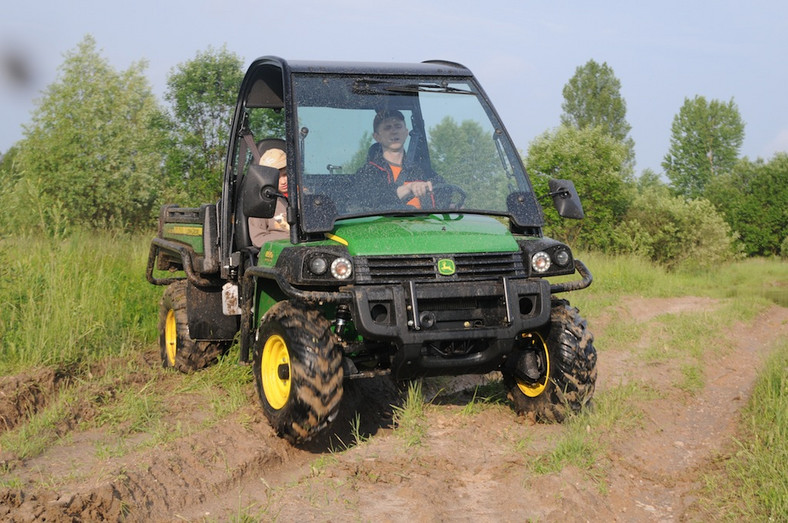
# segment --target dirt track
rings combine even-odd
[[[639,351],[660,335],[660,315],[714,311],[720,304],[711,299],[689,297],[672,299],[630,299],[588,320],[599,352],[597,396],[628,387],[646,391],[631,398],[633,416],[589,436],[598,450],[588,467],[565,466],[556,472],[536,470],[569,429],[563,425],[532,424],[502,403],[472,410],[474,385],[493,377],[427,381],[424,388],[431,402],[424,420],[422,444],[409,447],[392,427],[392,403],[398,403],[396,388],[384,379],[348,384],[341,414],[330,441],[315,442],[306,449],[295,449],[275,436],[263,418],[250,383],[245,387],[248,403],[205,429],[211,399],[182,389],[183,376],[159,369],[158,354],[151,350],[127,367],[135,370],[99,388],[91,376],[71,377],[44,371],[31,375],[0,378],[0,416],[7,427],[26,424],[26,412],[39,411],[67,387],[76,387],[78,399],[69,404],[67,420],[53,428],[61,439],[36,458],[21,460],[9,452],[0,452],[0,518],[4,521],[116,521],[228,520],[407,521],[678,521],[702,517],[700,479],[718,455],[729,450],[739,411],[745,405],[761,362],[775,341],[788,335],[788,308],[773,306],[749,325],[731,325],[720,337],[720,348],[704,352],[703,387],[691,394],[679,386],[682,361],[643,358]],[[79,422],[94,419],[101,404],[113,401],[119,389],[155,387],[165,399],[167,429],[174,434],[164,445],[144,445],[149,434],[130,431],[86,429]],[[621,320],[642,325],[641,338],[630,347],[610,347],[605,340],[605,330]],[[352,443],[351,422],[357,413],[367,440],[346,450],[340,442]]]

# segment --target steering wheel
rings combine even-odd
[[[467,197],[466,193],[463,189],[456,185],[448,183],[433,183],[433,191],[436,203],[436,207],[441,208],[461,209]],[[454,200],[456,196],[457,201],[455,203]]]

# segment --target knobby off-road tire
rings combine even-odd
[[[534,332],[526,342],[530,349],[536,353],[540,375],[537,381],[529,382],[516,377],[512,371],[504,369],[503,374],[509,397],[519,414],[532,415],[539,421],[560,422],[571,412],[577,412],[591,400],[594,392],[597,373],[596,365],[597,355],[593,343],[593,335],[588,331],[586,322],[579,314],[578,310],[564,300],[553,300],[552,305],[550,326],[545,338],[540,334]]]
[[[276,304],[266,313],[261,322],[254,345],[254,365],[253,370],[257,391],[266,417],[279,436],[295,444],[304,443],[328,426],[337,415],[343,391],[342,353],[335,344],[329,321],[318,311],[307,309],[294,303],[284,301]]]
[[[184,281],[178,281],[167,286],[160,303],[158,327],[160,351],[162,362],[164,368],[174,368],[183,373],[189,373],[206,367],[216,362],[219,356],[226,351],[230,343],[226,341],[204,340],[195,340],[190,337],[188,323],[187,300],[186,294],[188,282]]]

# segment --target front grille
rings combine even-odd
[[[500,279],[502,277],[527,277],[523,264],[522,253],[518,252],[488,253],[470,253],[434,255],[382,256],[356,257],[355,260],[356,281],[360,283],[395,283],[408,280],[419,281],[464,281]],[[448,259],[454,262],[456,270],[454,274],[449,276],[441,275],[438,271],[438,261]]]

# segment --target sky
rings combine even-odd
[[[745,136],[740,155],[768,160],[777,152],[788,151],[788,3],[783,0],[714,1],[668,0],[657,2],[494,0],[402,0],[395,2],[348,0],[227,1],[221,0],[139,0],[132,2],[81,0],[41,0],[32,3],[19,0],[0,0],[0,154],[20,140],[45,87],[57,81],[65,53],[74,51],[87,33],[94,37],[100,54],[119,72],[144,59],[151,88],[164,105],[167,78],[173,68],[194,58],[200,52],[224,47],[241,58],[245,67],[258,56],[273,55],[289,59],[406,62],[440,59],[462,63],[475,74],[492,101],[519,150],[526,152],[531,141],[560,124],[563,88],[579,67],[591,60],[609,65],[620,82],[636,154],[636,172],[649,168],[659,173],[670,144],[670,127],[686,98],[702,95],[708,100],[734,101],[745,123]]]

